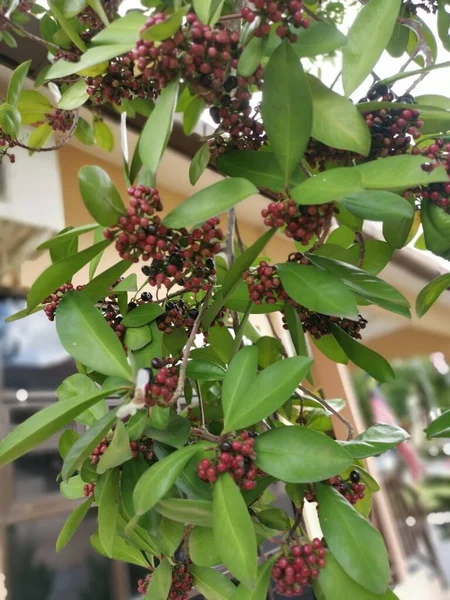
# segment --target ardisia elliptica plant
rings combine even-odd
[[[98,529],[90,541],[100,554],[144,567],[149,573],[135,584],[148,600],[184,599],[194,587],[209,600],[265,600],[270,586],[283,596],[299,596],[311,585],[318,599],[393,600],[387,552],[380,533],[367,521],[378,485],[364,468],[364,459],[395,447],[408,437],[402,429],[377,424],[354,439],[350,425],[338,414],[341,404],[326,401],[315,390],[305,337],[330,359],[342,363],[353,362],[381,383],[394,377],[388,361],[360,343],[366,323],[357,306],[372,304],[405,317],[410,315],[408,299],[376,274],[424,227],[416,246],[450,259],[450,100],[433,93],[415,99],[411,92],[430,70],[450,66],[435,62],[432,35],[422,20],[425,11],[436,15],[441,44],[450,49],[449,23],[444,1],[367,0],[347,10],[343,4],[309,0],[253,0],[238,11],[217,0],[142,1],[142,8],[119,16],[117,0],[54,0],[46,10],[23,0],[0,13],[1,37],[12,46],[26,33],[30,13],[40,17],[41,42],[48,48],[49,65],[36,76],[35,90],[23,89],[32,60],[19,66],[12,75],[5,103],[0,107],[1,153],[13,162],[16,145],[36,152],[60,148],[72,135],[110,150],[114,139],[100,112],[107,103],[121,112],[127,198],[124,202],[105,171],[97,166],[82,167],[79,176],[80,195],[96,223],[65,230],[39,247],[49,251],[52,263],[30,288],[26,309],[9,320],[43,310],[56,327],[62,345],[76,361],[78,373],[67,378],[57,390],[58,401],[15,428],[0,444],[0,465],[16,459],[76,419],[87,428],[80,436],[66,429],[60,439],[62,493],[86,499],[74,509],[57,540],[57,551],[67,544],[92,505],[98,510]],[[190,135],[206,108],[217,127],[192,160],[189,179],[195,184],[211,159],[225,178],[194,194],[167,215],[156,182],[157,167],[169,139],[175,112],[182,113],[184,133]],[[269,200],[260,220],[268,230],[250,246],[238,234],[233,206],[261,190]],[[280,313],[295,350],[291,358],[279,339],[259,335],[249,324],[251,314]],[[342,64],[343,97],[312,74],[315,56],[333,53]],[[418,67],[380,80],[373,72],[383,51],[416,63]],[[450,284],[449,274],[431,281],[419,296],[416,309],[420,317]],[[292,240],[292,251],[283,263],[272,264],[264,249],[276,231]],[[133,157],[128,158],[125,120],[137,112],[147,118]],[[323,537],[310,539],[302,510],[307,503],[316,503]],[[273,505],[269,485],[281,482],[295,509],[293,517]],[[363,221],[381,221],[384,240],[364,240]],[[115,246],[119,261],[100,274],[95,274],[103,251]],[[330,435],[332,413],[347,426],[348,440],[335,440]],[[449,413],[428,428],[428,435],[449,435]],[[366,96],[355,103],[349,97],[372,74]],[[71,278],[89,263],[89,279],[75,288]],[[78,252],[78,236],[93,231],[95,243]],[[417,76],[408,92],[398,93],[397,80]],[[277,549],[259,557],[258,547],[269,538]],[[83,104],[93,112],[92,126],[78,115]],[[347,37],[337,27],[344,17],[351,22]],[[142,271],[141,280],[126,271],[136,262]],[[218,215],[228,211],[227,230],[222,230]],[[233,582],[214,567],[222,565],[232,574]],[[21,125],[35,126],[28,138]],[[60,140],[47,146],[54,132]]]

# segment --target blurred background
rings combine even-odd
[[[328,361],[314,346],[311,350],[316,359],[314,377],[327,398],[345,398],[344,414],[359,432],[375,422],[396,423],[408,430],[412,438],[398,449],[368,462],[368,468],[383,490],[374,496],[373,520],[381,530],[388,544],[396,593],[401,600],[449,600],[450,573],[450,440],[427,441],[422,429],[442,411],[450,408],[450,296],[446,291],[421,321],[414,316],[411,321],[371,306],[361,312],[368,321],[363,342],[390,360],[398,376],[394,382],[380,387],[356,369]],[[77,370],[60,345],[53,325],[39,312],[24,320],[6,324],[3,318],[24,308],[27,289],[49,262],[48,255],[34,252],[35,247],[68,225],[77,226],[91,221],[78,194],[77,173],[83,165],[96,163],[106,170],[125,197],[118,113],[106,110],[102,115],[115,134],[116,146],[109,155],[93,145],[82,145],[75,137],[57,153],[40,153],[30,158],[25,150],[16,149],[16,165],[0,164],[0,437],[40,409],[56,401],[55,390],[64,378]],[[60,496],[57,478],[61,465],[56,436],[0,472],[0,600],[108,600],[137,600],[136,581],[142,575],[137,568],[102,558],[90,547],[89,536],[95,529],[96,514],[93,508],[70,544],[57,555],[54,544],[62,525],[77,503]],[[195,191],[221,179],[213,169],[208,170],[193,189],[188,180],[189,162],[201,144],[200,138],[212,131],[207,115],[192,136],[186,139],[177,120],[158,174],[158,186],[167,212]],[[397,287],[414,304],[419,291],[433,278],[449,269],[447,262],[410,247],[395,252],[393,260],[380,276]],[[46,62],[46,49],[23,38],[15,49],[0,44],[0,95],[4,95],[12,67],[32,57],[29,85]],[[256,195],[237,206],[237,217],[242,237],[248,245],[264,232],[260,212],[269,201]],[[251,321],[264,335],[284,334],[278,316],[254,316]],[[267,252],[274,262],[285,259],[293,247],[282,235],[274,237]],[[450,81],[436,72],[416,90],[423,93],[439,85],[438,93],[450,92]],[[334,80],[338,68],[335,57],[328,57],[319,64],[309,65]],[[143,120],[139,117],[128,119],[130,152],[134,148]],[[400,62],[385,55],[379,68],[384,75],[396,73]],[[114,249],[106,250],[99,268],[103,270],[117,261]],[[365,230],[366,239],[381,239],[381,231],[375,225]],[[89,233],[79,239],[81,249],[92,242]],[[339,422],[334,423],[337,438],[346,436]],[[26,26],[37,34],[39,25],[35,18]],[[81,116],[91,123],[90,110],[81,109]],[[83,271],[74,283],[85,283],[88,275]],[[447,53],[439,47],[440,61],[448,59]],[[279,502],[283,502],[280,489],[273,490]]]

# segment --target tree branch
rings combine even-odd
[[[216,436],[210,433],[206,428],[202,427],[197,428],[193,427],[191,429],[191,433],[198,436],[202,439],[215,443],[219,443],[222,442],[222,438],[218,436]]]
[[[28,150],[32,152],[46,152],[55,151],[59,149],[65,145],[70,138],[74,135],[78,123],[79,117],[79,113],[77,109],[75,116],[74,121],[71,127],[66,136],[65,136],[56,144],[52,146],[43,148],[32,148],[27,145],[22,143],[18,141],[15,141],[15,146]]]
[[[356,232],[355,235],[357,241],[360,247],[359,251],[357,267],[361,269],[364,261],[365,253],[365,243],[363,235],[361,232]]]
[[[348,433],[347,437],[347,441],[352,440],[354,436],[354,432],[353,428],[349,422],[343,417],[327,402],[319,396],[300,384],[297,387],[304,393],[310,396],[320,403],[330,412],[337,418],[341,421],[346,428]]]
[[[11,21],[10,19],[3,15],[0,15],[0,23],[4,23],[7,24],[8,28],[20,32],[23,36],[28,38],[40,44],[45,46],[49,49],[59,52],[63,51],[63,49],[57,45],[51,42],[49,42],[33,34],[28,31],[23,27]],[[76,54],[70,53],[64,50],[65,54],[78,58],[80,57]]]

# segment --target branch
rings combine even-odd
[[[235,230],[237,239],[237,243],[240,251],[242,254],[245,250],[244,244],[242,238],[240,234],[240,230],[239,230],[237,218],[236,217],[235,224]]]
[[[55,151],[59,149],[64,146],[67,142],[74,134],[78,123],[79,117],[79,113],[77,109],[75,116],[74,121],[71,127],[66,136],[63,137],[58,143],[53,146],[42,148],[32,148],[27,145],[22,143],[18,141],[15,141],[15,146],[28,150],[32,152],[44,152]]]
[[[303,11],[314,20],[317,21],[322,21],[322,19],[315,13],[310,9],[307,6],[303,5]]]
[[[5,24],[11,29],[14,29],[22,34],[23,36],[28,38],[57,52],[61,52],[63,49],[57,45],[51,42],[49,42],[33,34],[28,31],[23,27],[13,22],[4,15],[0,15],[0,23]],[[68,55],[78,58],[80,57],[78,55],[64,51]]]
[[[239,13],[234,13],[232,14],[231,14],[220,17],[219,22],[229,21],[232,20],[241,19],[241,14]]]
[[[304,393],[312,397],[321,404],[330,412],[337,418],[341,421],[346,428],[348,433],[347,441],[352,440],[354,436],[354,432],[353,428],[349,422],[343,417],[327,402],[319,396],[300,384],[297,387]]]
[[[207,309],[208,301],[212,294],[213,290],[213,286],[211,286],[205,297],[198,315],[195,321],[191,332],[183,351],[182,361],[177,386],[173,396],[168,404],[175,404],[184,392],[184,387],[186,376],[187,365],[191,348],[195,340],[195,338],[199,330],[203,316]]]
[[[234,250],[233,246],[234,242],[234,235],[236,223],[236,216],[235,209],[231,208],[228,212],[228,230],[226,240],[226,253],[228,268],[230,268],[233,262],[234,258]]]
[[[222,442],[222,438],[218,436],[216,436],[210,433],[206,428],[202,427],[198,428],[192,427],[191,429],[191,433],[198,436],[202,439],[215,443],[219,443]]]
[[[318,248],[322,246],[328,236],[331,227],[332,221],[332,217],[330,217],[324,228],[323,232],[322,233],[314,245],[310,248],[309,252],[313,252],[317,250]]]
[[[288,539],[292,538],[294,535],[298,527],[300,526],[302,518],[302,511],[301,507],[300,509],[296,507],[296,514],[294,522],[288,533]]]
[[[363,262],[364,262],[365,252],[365,243],[364,238],[361,232],[356,232],[355,235],[356,239],[360,246],[358,259],[357,266],[358,268],[362,268]]]

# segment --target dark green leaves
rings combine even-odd
[[[222,366],[210,361],[201,359],[197,359],[191,360],[187,363],[187,370],[186,372],[187,376],[193,379],[205,381],[218,381],[224,378],[226,371]]]
[[[193,446],[189,446],[181,449],[169,455],[147,470],[139,480],[134,490],[133,498],[137,516],[144,514],[152,508],[171,488],[189,461],[198,453],[205,449],[205,443],[199,442]]]
[[[189,224],[201,222],[211,217],[218,215],[232,207],[249,196],[258,192],[254,185],[245,179],[236,177],[220,181],[196,193],[185,201],[172,211],[169,214],[164,220],[165,225],[172,228],[183,227]]]
[[[338,202],[354,215],[363,219],[374,221],[388,221],[404,219],[412,219],[414,212],[413,207],[406,199],[399,195],[386,191],[366,191],[345,195]]]
[[[425,430],[426,435],[429,439],[436,438],[445,438],[450,437],[450,410],[444,413],[432,422]]]
[[[265,41],[265,37],[253,37],[244,49],[239,59],[238,66],[238,74],[247,77],[252,76],[260,64],[264,53]]]
[[[447,290],[450,285],[450,273],[446,273],[433,280],[422,289],[417,298],[416,303],[416,312],[419,317],[422,317],[431,307],[445,290]]]
[[[265,127],[272,148],[282,170],[285,186],[289,183],[290,176],[298,165],[303,155],[310,137],[312,121],[312,103],[307,79],[300,62],[290,43],[286,39],[273,53],[265,70],[265,78],[263,88],[263,97],[261,109]]]
[[[316,21],[312,20],[308,29],[299,29],[294,32],[298,35],[297,41],[293,44],[293,48],[299,57],[312,57],[321,54],[333,52],[346,44],[346,38],[344,34],[340,32],[338,28],[330,24],[323,21]]]
[[[93,497],[86,500],[75,509],[71,514],[64,525],[58,537],[56,544],[56,551],[58,552],[64,548],[69,542],[82,522],[90,507],[93,501]]]
[[[450,221],[450,216],[444,211],[433,203],[428,201],[423,201],[421,205],[421,220],[426,248],[435,254],[446,258],[450,258],[450,238],[447,231],[447,221]]]
[[[120,216],[125,214],[125,208],[121,199],[120,195],[106,172],[98,166],[84,166],[79,173],[79,181],[80,191],[85,205],[92,216],[99,224],[107,227],[115,224],[118,220]]]
[[[160,161],[169,139],[173,117],[178,95],[179,81],[175,80],[168,84],[162,93],[156,105],[149,118],[148,118],[139,138],[139,154],[143,165],[146,166],[151,174],[155,174]]]
[[[71,356],[85,365],[105,375],[118,376],[127,379],[131,378],[131,370],[120,342],[114,332],[108,325],[100,313],[90,301],[81,294],[75,292],[67,293],[59,305],[56,314],[56,326],[59,338],[64,348]]]
[[[354,459],[363,459],[372,456],[376,456],[390,449],[394,448],[406,440],[410,437],[408,433],[399,427],[385,424],[377,424],[370,427],[364,432],[354,439],[347,442],[341,442]]]
[[[152,334],[151,329],[146,325],[139,327],[128,327],[126,330],[125,337],[124,341],[127,348],[132,351],[136,351],[144,347],[152,341]]]
[[[344,497],[331,486],[324,484],[316,484],[316,490],[320,524],[328,546],[336,559],[349,576],[361,586],[376,594],[381,594],[386,591],[390,577],[390,569],[387,551],[381,534],[363,517],[355,509]]]
[[[96,488],[96,501],[98,508],[98,524],[100,541],[103,548],[107,555],[112,559],[115,539],[116,537],[116,527],[119,511],[119,492],[120,470],[116,469],[107,472],[99,477]]]
[[[260,421],[274,412],[287,401],[308,372],[312,363],[311,359],[304,357],[295,357],[278,361],[259,373],[250,386],[234,397],[237,405],[224,412],[225,416],[223,433],[244,428]],[[249,373],[253,371],[253,364],[248,370]]]
[[[211,155],[209,149],[208,143],[204,143],[199,149],[194,156],[190,164],[189,173],[189,178],[191,185],[195,185],[205,170],[208,164]]]
[[[119,418],[116,423],[116,426],[113,437],[109,446],[101,457],[97,467],[97,474],[103,474],[108,470],[121,465],[125,462],[133,458],[133,454],[130,447],[130,442],[126,427],[122,421]]]
[[[233,575],[246,586],[251,588],[256,584],[257,568],[257,545],[253,525],[243,498],[237,486],[228,473],[221,476],[214,486],[213,495],[213,524],[214,537],[218,551],[223,562]]]
[[[261,435],[255,441],[255,449],[257,456],[256,463],[263,471],[283,481],[291,483],[304,483],[324,480],[339,473],[352,464],[353,459],[349,453],[335,441],[324,435],[300,426],[288,426],[286,427],[279,427]]]
[[[284,288],[290,297],[300,304],[310,309],[324,314],[356,319],[358,314],[355,296],[349,288],[337,277],[331,273],[320,270],[311,265],[284,264],[276,265]]]
[[[158,305],[154,304],[144,304],[139,306],[138,306],[128,313],[124,318],[122,322],[124,326],[129,327],[139,327],[147,324],[155,320],[159,316],[163,314],[163,310]]]
[[[395,375],[390,365],[381,355],[357,342],[342,329],[335,324],[331,324],[332,332],[333,335],[343,350],[350,360],[380,382],[387,382],[395,379]]]
[[[222,386],[222,403],[225,421],[226,422],[234,417],[233,416],[239,413],[239,407],[241,400],[245,395],[256,378],[258,363],[258,349],[254,346],[250,346],[242,349],[237,353],[231,361]]]
[[[345,94],[348,96],[353,93],[371,72],[385,49],[391,37],[401,5],[401,0],[371,0],[360,10],[348,33],[347,42],[343,49],[343,83]]]

